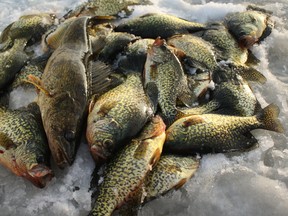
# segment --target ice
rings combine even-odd
[[[11,109],[15,109],[19,108],[23,106],[27,106],[30,103],[36,100],[37,96],[37,94],[34,87],[32,88],[28,88],[18,87],[14,89],[13,90],[10,94],[9,102],[9,106]]]
[[[246,215],[265,216],[272,215],[283,216],[288,214],[288,198],[287,194],[288,178],[288,150],[287,146],[288,136],[288,80],[287,76],[288,28],[287,20],[288,16],[288,4],[286,0],[280,0],[276,3],[272,0],[253,0],[252,3],[262,5],[267,9],[272,10],[276,24],[272,34],[259,45],[255,46],[252,51],[262,61],[257,67],[267,78],[267,83],[263,85],[252,84],[252,88],[263,108],[272,102],[280,107],[280,118],[286,132],[282,134],[260,130],[253,131],[253,135],[258,139],[259,146],[251,151],[228,154],[210,154],[203,157],[199,169],[191,180],[182,188],[177,191],[172,191],[144,205],[138,215],[145,216],[156,216],[165,215],[182,216],[195,215],[208,216],[212,215],[217,216],[223,215],[236,216]],[[84,141],[80,146],[75,162],[72,166],[64,170],[58,170],[52,160],[55,177],[44,189],[35,188],[31,183],[24,179],[16,176],[4,168],[0,166],[0,216],[18,215],[29,216],[39,215],[48,216],[52,215],[67,216],[87,215],[91,206],[91,194],[89,186],[94,165],[87,146]],[[133,6],[134,10],[132,17],[154,12],[168,13],[190,20],[201,22],[222,20],[227,13],[245,10],[246,5],[250,3],[239,0],[222,0],[218,1],[202,0],[153,0],[154,5],[142,6]],[[84,2],[84,0],[52,0],[48,1],[32,0],[1,0],[0,5],[0,32],[6,26],[23,14],[40,11],[53,12],[59,15],[63,15],[72,7]],[[34,100],[36,95],[35,88],[26,90],[16,89],[11,93],[10,102],[10,108],[17,108]]]

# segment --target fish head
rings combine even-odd
[[[151,46],[149,43],[147,51],[147,60],[150,61],[151,61],[157,64],[157,63],[161,63],[169,61],[170,55],[169,57],[169,52],[166,41],[165,39],[161,39],[159,36],[158,39],[157,37]],[[167,53],[168,51],[168,55]]]
[[[50,103],[54,103],[53,109],[48,109],[42,116],[44,127],[47,137],[50,149],[53,157],[58,166],[63,169],[66,164],[71,165],[75,158],[76,151],[80,138],[80,131],[83,121],[83,115],[85,107],[85,101],[83,100],[83,104],[79,101],[74,100],[69,93],[64,93],[53,97],[54,100]]]
[[[54,172],[50,169],[49,156],[48,151],[49,153],[48,145],[43,143],[39,143],[40,140],[36,139],[34,140],[29,140],[30,144],[20,146],[10,151],[12,158],[12,163],[14,168],[13,172],[17,175],[21,176],[25,178],[31,182],[37,187],[41,188],[45,187],[50,180],[54,177]],[[37,149],[31,149],[30,151],[27,149],[29,145],[35,146],[35,144],[39,144]],[[30,142],[34,142],[33,144]]]
[[[271,32],[274,25],[273,21],[271,19],[270,15],[265,14],[258,11],[247,11],[245,12],[236,14],[236,15],[231,17],[231,19],[226,20],[227,25],[229,30],[235,37],[239,43],[241,47],[245,48],[249,48],[254,45],[254,44],[259,42],[268,36]]]
[[[107,118],[98,120],[93,119],[92,117],[88,118],[88,119],[86,135],[87,140],[90,147],[90,150],[93,157],[96,162],[101,163],[107,160],[112,154],[115,150],[117,145],[117,135],[121,128],[120,126],[115,120]]]

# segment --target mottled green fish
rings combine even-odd
[[[12,81],[16,74],[25,64],[29,58],[27,54],[25,53],[24,49],[26,45],[27,41],[26,39],[15,39],[13,47],[1,53],[0,54],[0,90],[2,90]]]
[[[98,216],[111,215],[114,210],[119,207],[127,201],[139,187],[141,187],[147,174],[160,158],[165,137],[165,125],[160,117],[156,116],[146,126],[138,137],[134,139],[119,152],[108,164],[104,174],[104,179],[100,187],[100,191],[93,208],[89,215]]]
[[[214,45],[216,52],[215,51],[217,61],[222,63],[225,65],[229,65],[233,70],[233,71],[238,73],[248,80],[255,81],[255,80],[261,83],[265,83],[266,79],[261,73],[252,67],[245,65],[248,59],[249,55],[248,49],[239,46],[239,45],[233,36],[229,32],[223,24],[219,23],[213,23],[205,30],[194,34],[200,37]],[[222,80],[227,81],[227,74],[223,73],[228,70],[219,70],[214,73],[213,81],[217,83],[221,82]],[[224,75],[224,77],[220,76]],[[217,72],[220,71],[220,73]]]
[[[117,15],[124,9],[127,13],[128,11],[128,6],[135,5],[150,4],[150,1],[146,0],[87,0],[89,1],[85,2],[77,7],[73,10],[68,12],[64,17],[67,18],[75,16],[79,17],[80,16],[112,16]]]
[[[211,113],[226,114],[240,116],[251,116],[255,114],[261,107],[256,97],[252,91],[248,83],[239,76],[238,76],[237,82],[231,81],[227,82],[223,82],[218,85],[216,85],[214,90],[212,93],[212,100],[205,104],[201,106],[196,107],[187,109],[180,109],[179,111],[178,118],[185,116],[198,114]]]
[[[135,136],[142,128],[149,118],[153,117],[153,112],[152,105],[149,99],[146,95],[144,91],[140,76],[140,74],[129,74],[125,82],[104,94],[96,101],[92,101],[90,105],[88,118],[86,135],[92,155],[97,162],[100,162],[107,159],[123,144],[123,140]]]
[[[218,64],[215,57],[213,45],[199,37],[194,36],[190,34],[186,34],[182,35],[177,35],[172,37],[168,39],[167,44],[174,47],[183,52],[184,56],[182,59],[182,64],[184,64],[184,68],[188,77],[188,85],[192,92],[199,98],[205,95],[210,85],[212,78],[212,74],[217,71],[222,69]]]
[[[199,160],[194,157],[186,157],[174,155],[162,155],[159,161],[149,174],[147,175],[144,188],[145,194],[145,200],[148,201],[153,198],[160,196],[172,189],[178,189],[184,185],[194,174],[197,170],[199,166]]]
[[[36,103],[31,103],[28,107],[17,110],[12,110],[0,108],[0,163],[17,175],[25,178],[32,182],[36,186],[41,188],[45,186],[51,179],[54,176],[52,171],[49,167],[50,152],[44,130],[43,129],[39,108]]]
[[[21,72],[17,73],[13,82],[10,87],[11,87],[11,90],[20,86],[24,87],[31,86],[31,84],[27,82],[27,77],[30,75],[32,75],[40,79],[43,73],[47,62],[49,57],[50,57],[50,54],[46,55],[46,54],[43,55],[30,60],[29,61],[20,71]]]
[[[217,69],[218,65],[215,57],[213,45],[206,41],[201,38],[189,34],[186,34],[182,35],[177,35],[172,37],[167,40],[167,44],[181,50],[185,53],[185,61],[188,61],[189,66],[196,68],[198,68],[204,71],[208,71],[212,72]]]
[[[0,37],[0,48],[1,50],[6,49],[13,43],[15,39],[21,39],[19,38],[25,39],[28,41],[33,38],[34,40],[38,40],[41,39],[42,34],[43,34],[51,27],[56,24],[57,24],[57,20],[55,15],[53,14],[44,13],[40,13],[38,14],[34,14],[24,15],[22,16],[16,21],[7,26],[3,31]]]
[[[146,59],[148,46],[153,44],[155,40],[153,39],[139,39],[133,43],[129,44],[125,51],[121,54],[117,60],[117,69],[121,71],[121,72],[125,74],[131,72],[137,72],[141,73],[143,72]]]
[[[145,63],[144,76],[144,86],[149,95],[153,102],[159,105],[164,121],[169,126],[173,121],[177,113],[176,105],[177,99],[178,99],[188,106],[192,105],[194,99],[192,93],[188,87],[187,80],[185,75],[181,64],[179,60],[176,56],[168,47],[165,41],[159,38],[157,38],[151,47],[148,48],[147,54],[147,58]]]
[[[279,109],[276,105],[271,104],[253,116],[247,117],[232,116],[226,115],[212,114],[194,115],[178,119],[170,126],[166,132],[165,150],[175,153],[189,154],[198,153],[228,152],[249,149],[257,144],[257,140],[250,132],[251,130],[258,129],[264,129],[282,133],[284,130],[280,122],[277,118],[279,113]]]
[[[200,37],[214,45],[217,51],[215,52],[217,60],[221,62],[221,60],[234,62],[236,64],[245,64],[248,58],[248,50],[246,49],[242,49],[234,38],[229,32],[223,24],[219,23],[214,23],[209,25],[209,26],[210,27],[203,31],[199,32],[198,31],[195,35]]]
[[[116,55],[123,51],[126,46],[131,42],[135,41],[136,40],[140,38],[132,34],[119,32],[113,32],[109,34],[108,34],[106,38],[105,39],[105,45],[99,54],[99,60],[106,62],[111,62],[115,59]]]
[[[199,23],[194,22],[185,20],[168,14],[162,14],[150,13],[139,17],[131,19],[119,25],[115,28],[115,31],[126,32],[133,34],[137,36],[141,36],[143,38],[151,38],[156,39],[157,37],[166,38],[170,37],[176,34],[185,34],[198,31],[204,29],[204,25]]]
[[[87,17],[81,17],[75,19],[69,26],[63,37],[63,41],[59,47],[52,54],[48,61],[41,79],[40,80],[30,75],[30,80],[40,91],[38,95],[38,102],[41,112],[44,128],[47,135],[49,146],[53,157],[59,167],[62,168],[67,164],[71,165],[75,157],[77,146],[80,140],[81,131],[88,100],[88,85],[89,73],[87,72],[88,64],[88,58],[91,54],[91,48],[88,39],[86,28],[89,18]]]
[[[224,20],[224,23],[233,36],[236,38],[241,47],[250,48],[253,44],[261,42],[265,38],[270,35],[274,26],[274,22],[271,19],[271,14],[266,12],[262,9],[261,11],[254,7],[248,7],[249,10],[242,12],[231,13],[226,16]]]

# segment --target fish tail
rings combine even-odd
[[[259,112],[257,115],[258,120],[263,123],[263,128],[267,130],[274,131],[279,133],[283,133],[284,131],[284,129],[279,119],[278,120],[279,112],[280,112],[279,107],[274,104],[270,104]]]
[[[267,78],[260,72],[254,68],[252,67],[244,67],[239,70],[239,74],[246,80],[252,82],[261,83],[259,84],[264,84],[267,80]]]

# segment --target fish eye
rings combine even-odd
[[[51,19],[54,20],[56,19],[56,15],[54,14],[50,14]]]
[[[112,148],[113,142],[111,139],[105,139],[103,143],[104,146],[108,148]]]
[[[37,163],[44,163],[45,161],[45,159],[43,155],[39,156],[36,158]]]
[[[71,130],[67,130],[64,134],[64,138],[69,142],[73,141],[75,138],[75,132]]]

